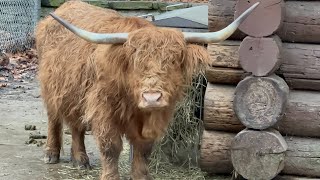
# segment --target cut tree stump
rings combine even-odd
[[[314,44],[283,43],[282,42],[281,57],[282,62],[279,69],[276,72],[276,74],[284,78],[287,83],[291,89],[320,90],[320,45]],[[244,72],[241,68],[239,60],[240,59],[238,49],[235,44],[238,44],[240,48],[240,41],[227,41],[219,44],[208,44],[208,50],[211,55],[210,60],[213,67],[217,66],[225,68],[226,70],[229,68],[230,73],[227,74],[233,77],[228,79],[235,81],[230,81],[229,80],[229,84],[236,84],[240,81],[236,81],[245,76],[240,72]],[[218,76],[222,72],[210,71],[210,66],[206,72],[207,79],[210,83],[210,77]],[[222,59],[231,59],[226,63],[222,63]],[[214,53],[212,51],[219,52],[221,48],[225,53]],[[232,59],[227,55],[233,55]],[[223,79],[219,79],[219,81],[223,82]],[[217,59],[221,59],[218,63]]]
[[[260,2],[259,6],[252,13],[239,27],[241,31],[250,36],[257,37],[263,37],[271,35],[279,29],[283,20],[283,8],[284,4],[283,0],[238,0],[235,9],[235,18],[239,17],[242,13],[256,2]]]
[[[287,103],[288,98],[289,94],[289,88],[284,80],[278,76],[273,75],[266,77],[247,77],[238,84],[235,91],[235,96],[233,104],[234,109],[235,113],[238,118],[246,127],[256,129],[264,129],[268,128],[272,126],[282,119]]]
[[[293,90],[290,91],[284,117],[276,124],[273,126],[284,135],[289,135],[313,137],[320,137],[320,92],[314,91],[301,91]],[[203,114],[204,126],[206,130],[214,130],[232,132],[238,133],[246,127],[239,121],[234,112],[233,107],[234,94],[236,86],[208,83],[205,94],[204,101],[204,109]]]
[[[255,38],[247,36],[240,45],[239,54],[239,59],[241,67],[247,72],[249,72],[256,76],[267,76],[272,74],[278,69],[281,64],[280,49],[281,51],[281,39],[277,36],[270,37],[264,38]]]
[[[320,177],[320,139],[316,138],[303,138],[292,136],[283,136],[288,146],[288,148],[285,154],[284,163],[284,167],[281,174],[298,176],[315,177]],[[219,131],[209,131],[205,130],[203,133],[200,152],[200,159],[201,169],[207,172],[211,173],[215,173],[218,166],[220,174],[230,174],[232,170],[230,170],[231,157],[230,155],[231,147],[231,143],[236,134]],[[219,156],[215,155],[218,154]]]
[[[284,15],[283,22],[280,28],[275,34],[279,36],[283,42],[315,43],[320,43],[320,22],[319,13],[320,5],[319,1],[286,1],[284,7]],[[229,25],[234,20],[234,16],[236,4],[237,0],[209,0],[208,19],[208,27],[211,32],[215,31],[220,30]],[[239,30],[234,33],[229,39],[241,40],[247,36]],[[257,9],[248,18],[248,22],[253,22],[249,18],[253,17],[255,12],[259,12],[258,6]],[[261,20],[262,23],[266,23],[267,28],[268,22]],[[264,16],[272,16],[269,13]]]
[[[284,166],[284,159],[285,153],[284,153],[287,149],[287,145],[284,139],[281,134],[277,131],[272,129],[261,131],[251,130],[245,129],[236,135],[231,145],[231,158],[233,166],[236,172],[246,179],[271,179],[278,175],[282,170]]]

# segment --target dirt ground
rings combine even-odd
[[[43,162],[43,146],[45,139],[39,139],[29,140],[30,134],[47,135],[47,121],[46,112],[42,103],[39,91],[39,83],[35,77],[36,71],[35,56],[29,54],[22,58],[10,58],[10,62],[3,66],[0,65],[0,180],[30,180],[59,179],[98,179],[100,171],[100,166],[99,153],[92,135],[88,134],[85,141],[88,155],[94,170],[81,170],[74,168],[70,160],[70,156],[71,136],[68,134],[64,134],[64,150],[59,164],[50,165]],[[192,171],[169,165],[171,166],[164,169],[168,169],[159,173],[152,172],[155,179],[200,179],[223,180],[230,179],[230,177],[205,177],[201,171],[197,170]],[[120,163],[120,172],[123,179],[128,179],[129,175],[129,146],[125,143],[124,149],[121,156]],[[35,125],[37,130],[25,130],[25,125]]]

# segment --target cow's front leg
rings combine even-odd
[[[119,180],[120,178],[118,168],[119,155],[120,155],[122,148],[122,140],[120,135],[115,132],[111,133],[109,132],[104,135],[100,134],[95,135],[97,136],[101,157],[102,169],[101,180]]]
[[[74,126],[70,128],[72,133],[72,141],[71,156],[74,166],[76,166],[81,169],[91,169],[90,162],[89,164],[89,159],[86,153],[86,150],[84,142],[85,134],[85,126],[81,125],[77,125],[79,126]]]
[[[150,156],[152,151],[153,143],[154,142],[149,142],[143,143],[133,142],[133,158],[131,170],[131,179],[134,180],[151,180],[153,179],[150,174],[148,169],[149,159]]]

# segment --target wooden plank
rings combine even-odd
[[[312,91],[300,91],[292,90],[290,92],[284,116],[274,127],[284,135],[306,136],[315,137],[320,137],[320,128],[319,124],[320,120],[320,92]],[[214,130],[232,132],[239,132],[245,128],[234,113],[233,106],[233,101],[236,86],[229,85],[213,84],[209,83],[206,90],[204,100],[204,126],[206,130]]]

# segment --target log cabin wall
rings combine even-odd
[[[204,122],[205,130],[202,137],[200,163],[202,170],[216,174],[228,174],[235,172],[246,179],[319,179],[320,175],[320,13],[320,1],[306,1],[260,0],[260,5],[228,40],[222,43],[208,45],[211,61],[211,65],[206,72],[208,84],[205,96],[204,109]],[[257,0],[209,0],[209,31],[216,31],[226,27],[229,23]]]

